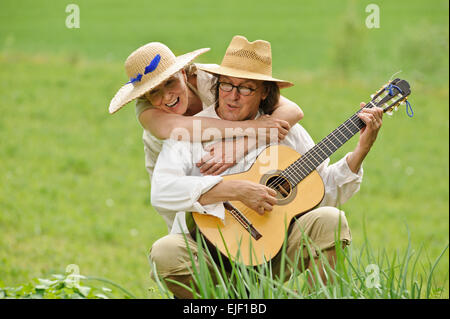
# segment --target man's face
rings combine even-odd
[[[219,117],[225,120],[240,121],[254,119],[258,112],[260,102],[267,97],[267,93],[262,81],[225,76],[221,75],[219,78],[219,82],[229,83],[235,86],[247,87],[253,90],[250,96],[244,96],[238,92],[237,88],[233,88],[229,93],[219,88],[219,105],[217,111]]]

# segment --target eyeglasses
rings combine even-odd
[[[244,96],[248,96],[253,94],[257,89],[258,88],[255,89],[244,86],[236,86],[230,83],[224,82],[219,82],[219,87],[222,91],[226,92],[230,92],[235,88],[237,89],[238,93]]]

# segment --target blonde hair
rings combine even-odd
[[[186,75],[189,79],[190,76],[196,75],[197,71],[197,68],[193,62],[192,62],[188,64],[184,67],[185,73],[186,71]]]

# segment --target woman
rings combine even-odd
[[[166,45],[157,42],[153,42],[139,48],[128,57],[125,63],[125,68],[130,81],[120,89],[110,103],[109,112],[114,113],[131,101],[137,99],[136,108],[137,118],[144,129],[143,137],[146,163],[146,167],[151,179],[156,161],[162,146],[162,140],[169,138],[175,129],[184,129],[188,132],[190,141],[209,141],[212,137],[203,134],[206,130],[214,128],[220,131],[222,138],[226,138],[244,136],[247,129],[252,129],[257,133],[262,129],[277,129],[279,141],[283,139],[291,126],[298,122],[303,116],[301,109],[294,103],[285,98],[281,97],[272,114],[261,117],[257,120],[239,121],[228,121],[210,118],[192,117],[204,108],[214,103],[214,97],[211,92],[214,77],[208,73],[197,69],[191,62],[198,56],[210,49],[201,49],[176,57]],[[211,154],[198,165],[204,174],[220,174],[235,163],[239,159],[235,157],[232,161],[224,159],[225,153],[217,151],[223,148],[222,140],[207,149]],[[195,132],[195,121],[201,121],[201,132]]]

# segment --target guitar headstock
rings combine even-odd
[[[365,107],[379,107],[383,109],[383,112],[387,112],[388,114],[392,114],[393,109],[397,110],[398,105],[401,104],[407,103],[407,99],[411,92],[409,83],[407,81],[397,78],[391,81],[390,81],[378,90],[375,94],[371,96],[371,101]]]

